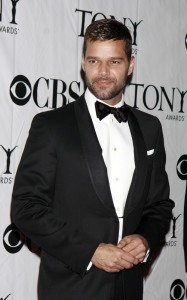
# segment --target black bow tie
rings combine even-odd
[[[126,122],[128,118],[128,106],[125,104],[119,108],[111,107],[102,103],[98,101],[95,102],[96,114],[100,121],[101,120],[109,114],[113,114],[117,121],[121,123],[122,122]]]

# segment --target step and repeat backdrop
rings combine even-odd
[[[136,60],[136,65],[131,83],[127,88],[125,98],[127,103],[136,108],[157,116],[160,120],[163,128],[167,158],[166,168],[168,173],[171,189],[171,198],[176,202],[170,229],[166,237],[165,243],[149,269],[145,272],[144,293],[144,300],[187,300],[187,273],[185,273],[183,242],[183,216],[187,182],[187,68],[187,0],[130,0],[55,0],[0,0],[0,300],[37,300],[37,282],[40,257],[40,249],[21,233],[11,221],[10,214],[11,195],[17,167],[19,163],[33,116],[41,111],[52,110],[76,100],[84,91],[84,84],[81,79],[80,66],[83,40],[85,29],[91,22],[103,18],[114,18],[126,24],[130,29],[133,40],[133,54]]]

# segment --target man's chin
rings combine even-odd
[[[112,97],[109,96],[104,94],[98,93],[100,94],[95,94],[96,98],[101,100],[104,101],[110,100]]]
[[[91,92],[95,95],[95,97],[101,100],[110,100],[112,98],[112,94],[106,91],[106,89],[102,89],[98,90],[93,89]]]

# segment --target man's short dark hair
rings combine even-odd
[[[83,50],[83,54],[85,57],[87,42],[88,40],[93,41],[98,41],[117,40],[124,40],[125,44],[125,49],[124,49],[128,59],[130,62],[130,60],[132,53],[132,38],[129,29],[122,23],[114,19],[104,19],[93,22],[89,25],[86,30],[84,38]]]

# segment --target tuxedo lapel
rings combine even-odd
[[[130,107],[129,109],[128,122],[132,136],[134,148],[135,164],[135,169],[132,180],[127,199],[124,213],[124,217],[125,217],[135,208],[137,204],[140,200],[144,189],[145,181],[147,173],[147,152],[146,147],[142,133],[136,118]]]
[[[75,114],[77,118],[77,121],[81,138],[82,146],[85,158],[87,163],[88,171],[95,191],[98,197],[108,210],[111,213],[116,216],[115,208],[114,207],[107,174],[107,170],[102,156],[102,150],[99,143],[88,109],[83,95],[75,103]]]

